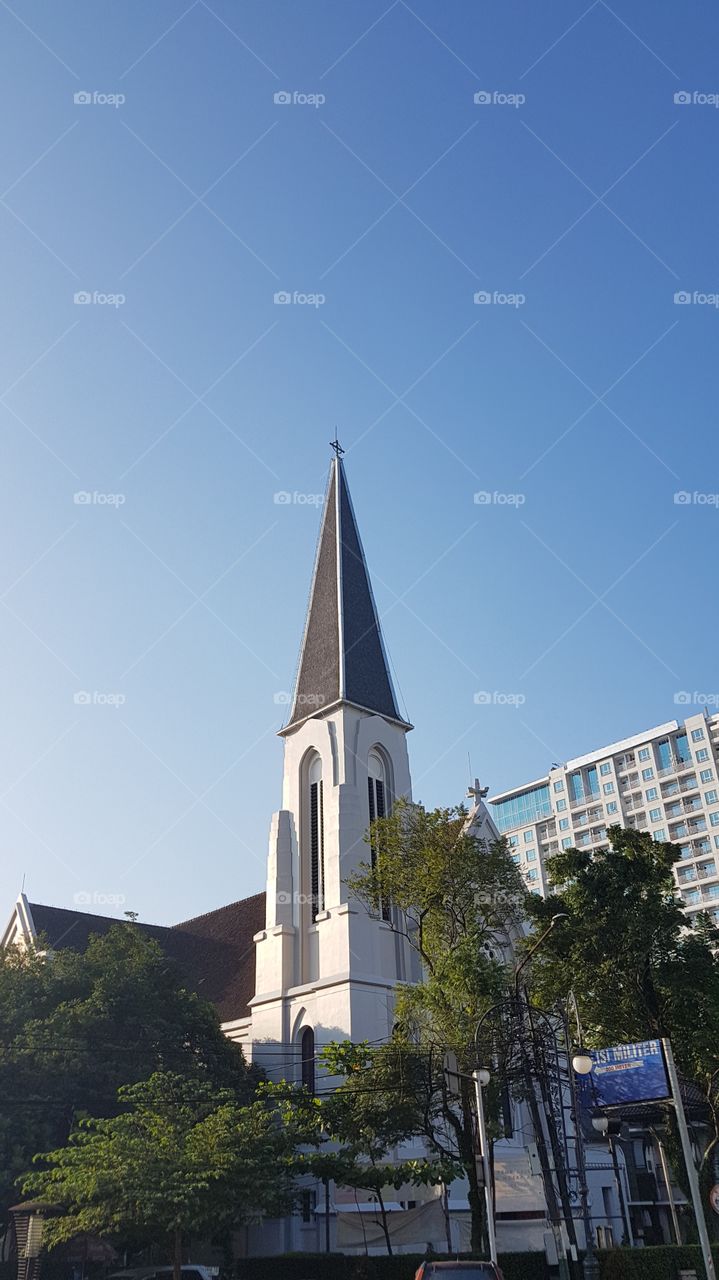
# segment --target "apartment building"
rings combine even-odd
[[[683,723],[671,721],[562,764],[554,763],[546,777],[491,797],[488,803],[497,828],[507,838],[529,888],[544,895],[548,888],[545,859],[562,848],[574,847],[598,850],[607,847],[607,827],[616,824],[648,831],[656,841],[673,841],[681,848],[681,860],[674,869],[679,894],[690,917],[706,910],[719,925],[719,715],[701,713],[687,717]]]

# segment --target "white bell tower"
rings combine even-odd
[[[384,648],[376,608],[339,449],[330,471],[291,714],[284,728],[284,773],[282,807],[272,818],[268,862],[266,927],[256,938],[257,977],[252,1009],[253,1058],[278,1068],[278,1044],[287,1050],[286,1072],[309,1082],[315,1046],[339,1039],[382,1041],[392,1029],[393,990],[397,982],[414,977],[406,947],[388,924],[389,904],[372,916],[347,890],[346,876],[373,857],[365,836],[371,821],[388,813],[395,798],[412,795],[406,737],[411,726],[400,715]]]

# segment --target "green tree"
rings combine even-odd
[[[171,1072],[157,1072],[146,1081],[119,1089],[120,1114],[110,1118],[88,1118],[78,1121],[65,1147],[36,1157],[36,1162],[47,1166],[25,1176],[23,1191],[61,1211],[46,1222],[46,1243],[51,1247],[82,1232],[118,1237],[166,1237],[172,1244],[175,1280],[179,1280],[183,1237],[191,1232],[215,1233],[262,1213],[279,1214],[290,1204],[292,1193],[292,1134],[279,1123],[275,1110],[262,1101],[243,1107],[230,1090]]]
[[[334,1180],[338,1185],[372,1192],[376,1198],[388,1253],[393,1254],[384,1194],[387,1187],[418,1186],[451,1181],[458,1173],[458,1168],[446,1160],[402,1158],[400,1147],[420,1130],[420,1113],[417,1105],[416,1082],[403,1071],[404,1055],[393,1046],[372,1047],[347,1041],[326,1046],[320,1052],[319,1065],[324,1070],[322,1095],[311,1097],[305,1088],[282,1084],[264,1087],[265,1096],[280,1098],[285,1122],[291,1126],[298,1147],[295,1164],[296,1173]]]
[[[533,961],[531,975],[532,998],[547,1008],[573,990],[578,1004],[587,1044],[597,1047],[652,1037],[670,1037],[679,1070],[702,1089],[713,1118],[713,1136],[704,1154],[702,1173],[707,1182],[713,1153],[719,1141],[719,932],[704,915],[692,929],[676,895],[673,868],[681,853],[675,844],[655,842],[648,833],[613,826],[608,829],[609,849],[602,853],[568,848],[547,861],[552,893],[545,899],[530,897],[529,912],[538,929],[546,925],[554,914],[563,913],[567,917],[548,937]]]
[[[486,1223],[477,1170],[473,1087],[468,1075],[475,1066],[474,1037],[479,1018],[504,993],[508,976],[504,956],[522,918],[526,890],[504,841],[490,843],[479,839],[468,829],[466,812],[463,808],[428,810],[400,801],[389,817],[376,821],[369,835],[375,856],[348,883],[355,894],[372,912],[391,902],[391,927],[405,938],[415,956],[423,981],[397,987],[394,1031],[392,1039],[396,1070],[412,1077],[417,1113],[414,1132],[422,1132],[435,1156],[460,1165],[467,1179],[472,1228],[471,1247],[476,1253],[486,1247]],[[455,1089],[449,1086],[444,1068],[447,1051],[455,1053],[458,1072]]]
[[[29,1167],[34,1153],[64,1144],[77,1115],[109,1116],[117,1111],[117,1088],[147,1078],[158,1069],[184,1073],[230,1089],[239,1100],[250,1099],[256,1074],[247,1068],[239,1048],[223,1036],[215,1008],[188,989],[183,978],[155,941],[131,923],[119,923],[104,936],[92,937],[84,954],[62,949],[46,957],[41,941],[37,949],[10,949],[0,953],[0,1217],[17,1196],[14,1180]]]

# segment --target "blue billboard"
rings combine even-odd
[[[654,1039],[641,1042],[587,1051],[594,1063],[591,1073],[581,1079],[584,1105],[603,1108],[668,1099],[671,1095],[661,1041]]]

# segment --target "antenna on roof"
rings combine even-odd
[[[329,443],[331,447],[335,452],[335,453],[338,458],[342,456],[345,452],[345,451],[341,446],[338,439],[336,437],[335,440]]]

